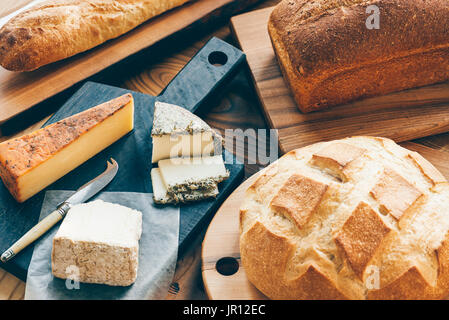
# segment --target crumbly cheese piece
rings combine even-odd
[[[213,186],[229,177],[229,173],[226,169],[221,155],[209,157],[181,158],[160,160],[158,163],[162,178],[169,193],[175,193],[184,192],[188,190],[207,189],[213,188]]]
[[[119,139],[133,129],[133,97],[129,94],[122,96],[62,120],[29,134],[0,143],[0,176],[7,188],[18,202],[23,202],[80,165]]]
[[[177,157],[190,157],[203,155],[205,156],[217,154],[221,154],[221,137],[213,130],[200,118],[183,108],[175,105],[160,102],[156,102],[154,116],[152,134],[153,144],[152,163],[156,163],[160,160]]]
[[[219,192],[218,189],[217,184],[214,184],[213,187],[204,189],[190,190],[183,192],[169,194],[164,182],[161,176],[159,168],[153,168],[151,172],[151,176],[153,188],[153,196],[155,203],[161,204],[176,203],[180,202],[197,201],[217,196]]]
[[[52,273],[56,277],[65,279],[75,274],[81,282],[105,284],[113,286],[127,286],[135,282],[137,276],[138,262],[139,241],[142,231],[142,213],[138,211],[119,205],[106,202],[99,200],[77,205],[70,209],[53,240],[52,258]]]

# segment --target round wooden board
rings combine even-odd
[[[232,300],[259,300],[267,298],[250,283],[241,264],[239,248],[239,209],[246,190],[260,173],[256,173],[240,185],[229,197],[222,205],[211,222],[204,238],[202,248],[202,276],[206,293],[210,299],[217,300],[229,299]],[[217,271],[217,262],[223,258],[233,258],[228,260],[238,262],[238,268],[237,272],[231,275],[223,275]]]

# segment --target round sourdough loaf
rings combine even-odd
[[[354,137],[345,139],[320,143],[292,151],[262,171],[247,191],[240,213],[240,248],[242,264],[250,281],[269,298],[276,299],[438,299],[446,297],[449,291],[449,185],[441,173],[420,155],[399,146],[389,139],[373,137]]]

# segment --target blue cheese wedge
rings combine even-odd
[[[215,184],[210,188],[203,189],[189,190],[185,192],[173,193],[169,194],[164,182],[161,176],[159,168],[153,168],[151,172],[151,176],[153,188],[153,194],[154,202],[160,204],[167,204],[171,203],[175,204],[181,202],[197,201],[209,198],[212,198],[217,196],[219,192],[218,189],[217,184]]]
[[[53,240],[53,244],[51,260],[52,272],[55,277],[65,279],[73,275],[75,268],[77,277],[80,282],[103,284],[114,286],[128,286],[135,282],[137,276],[138,264],[139,241],[142,231],[142,213],[138,211],[116,204],[97,200],[92,202],[80,204],[72,207],[67,214]]]
[[[216,156],[185,158],[165,159],[158,162],[158,164],[162,178],[169,194],[175,194],[192,190],[211,189],[220,182],[228,178],[230,173],[226,170],[221,154]]]
[[[153,122],[152,137],[153,142],[152,163],[156,163],[160,160],[178,157],[184,157],[207,156],[221,154],[221,148],[222,140],[221,136],[212,129],[200,118],[183,108],[179,106],[161,102],[156,102]]]

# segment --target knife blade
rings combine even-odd
[[[107,167],[105,171],[101,174],[92,180],[88,182],[79,188],[75,194],[68,198],[65,202],[69,203],[72,205],[83,203],[88,200],[100,191],[113,180],[119,168],[117,162],[111,158],[110,161],[112,162],[107,161]]]
[[[91,198],[95,195],[111,182],[117,173],[119,167],[117,162],[111,158],[107,163],[107,168],[103,173],[82,186],[71,196],[65,201],[58,205],[56,210],[52,212],[26,233],[1,255],[0,260],[4,263],[10,260],[21,251],[40,237],[58,222],[63,219],[72,206],[83,203]]]

